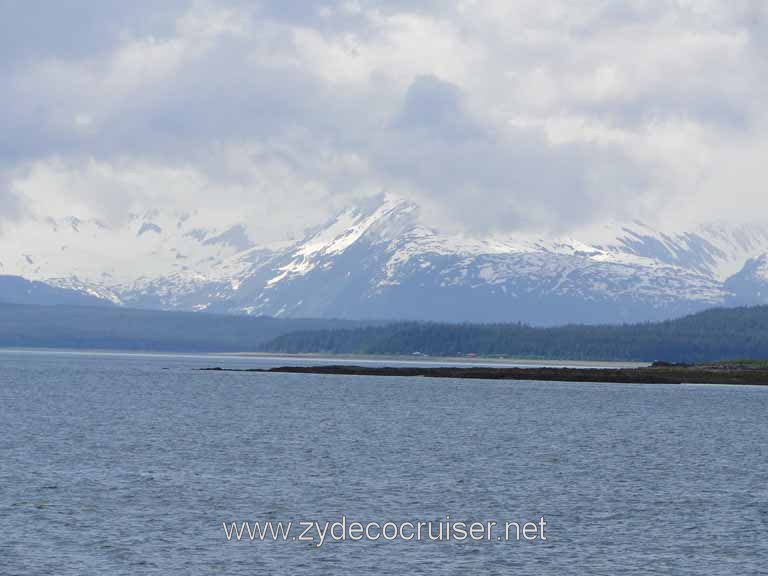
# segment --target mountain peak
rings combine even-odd
[[[290,316],[332,316],[352,318],[409,318],[435,320],[522,320],[534,323],[654,320],[740,299],[739,303],[762,301],[768,279],[768,226],[732,227],[719,223],[689,231],[661,232],[639,222],[603,226],[599,238],[547,238],[517,234],[453,234],[423,224],[420,208],[413,202],[396,194],[381,193],[343,211],[299,241],[259,247],[248,238],[246,222],[218,228],[208,225],[203,215],[165,215],[155,210],[108,228],[89,221],[41,221],[20,228],[0,240],[0,271],[136,306]]]

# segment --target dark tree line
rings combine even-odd
[[[49,306],[9,304],[0,303],[0,347],[31,347],[162,351],[213,352],[255,351],[265,342],[290,331],[360,326],[350,321],[283,319],[210,314],[195,312],[170,312],[132,309],[117,307]]]
[[[439,356],[468,355],[587,360],[619,360],[693,362],[733,359],[768,359],[768,306],[727,309],[714,309],[678,319],[661,322],[629,325],[572,325],[549,328],[533,327],[522,324],[453,324],[408,322],[351,329],[337,329],[294,332],[280,336],[268,342],[261,348],[266,351],[294,353],[379,354],[407,355],[418,353]]]

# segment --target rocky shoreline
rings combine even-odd
[[[768,369],[765,365],[729,364],[684,365],[657,363],[652,366],[640,368],[569,368],[535,367],[531,368],[491,367],[377,367],[346,365],[288,366],[265,369],[229,369],[217,367],[200,369],[206,371],[313,374],[363,376],[414,377],[504,380],[550,381],[571,382],[659,384],[715,384],[738,385],[768,385]]]

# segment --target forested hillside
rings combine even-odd
[[[361,328],[295,332],[281,336],[265,344],[263,349],[270,352],[358,354],[384,354],[407,355],[418,353],[440,356],[467,355],[522,357],[557,359],[620,360],[693,362],[725,359],[768,358],[768,306],[727,309],[715,309],[678,319],[656,323],[613,326],[593,326],[573,325],[551,328],[540,328],[519,324],[470,324],[402,323]]]
[[[0,347],[30,347],[161,351],[213,352],[256,351],[266,341],[291,331],[331,328],[355,327],[363,325],[352,321],[283,319],[184,312],[167,312],[131,309],[119,307],[54,306],[21,305],[0,303]]]
[[[768,359],[768,306],[711,310],[666,322],[628,325],[572,325],[550,328],[533,327],[522,324],[455,324],[407,322],[390,324],[329,320],[293,320],[198,313],[165,312],[108,307],[46,306],[0,304],[0,347],[85,348],[172,351],[253,351],[293,353],[373,354],[410,355],[416,353],[438,356],[470,355],[585,360],[620,360],[692,362],[732,359]]]

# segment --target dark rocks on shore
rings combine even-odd
[[[266,369],[229,369],[218,367],[200,369],[212,371],[313,374],[363,376],[416,377],[546,381],[608,383],[685,384],[697,384],[768,385],[768,369],[758,369],[735,365],[684,365],[658,362],[649,367],[639,368],[553,368],[549,367],[531,368],[492,367],[375,367],[344,365],[288,366]]]

